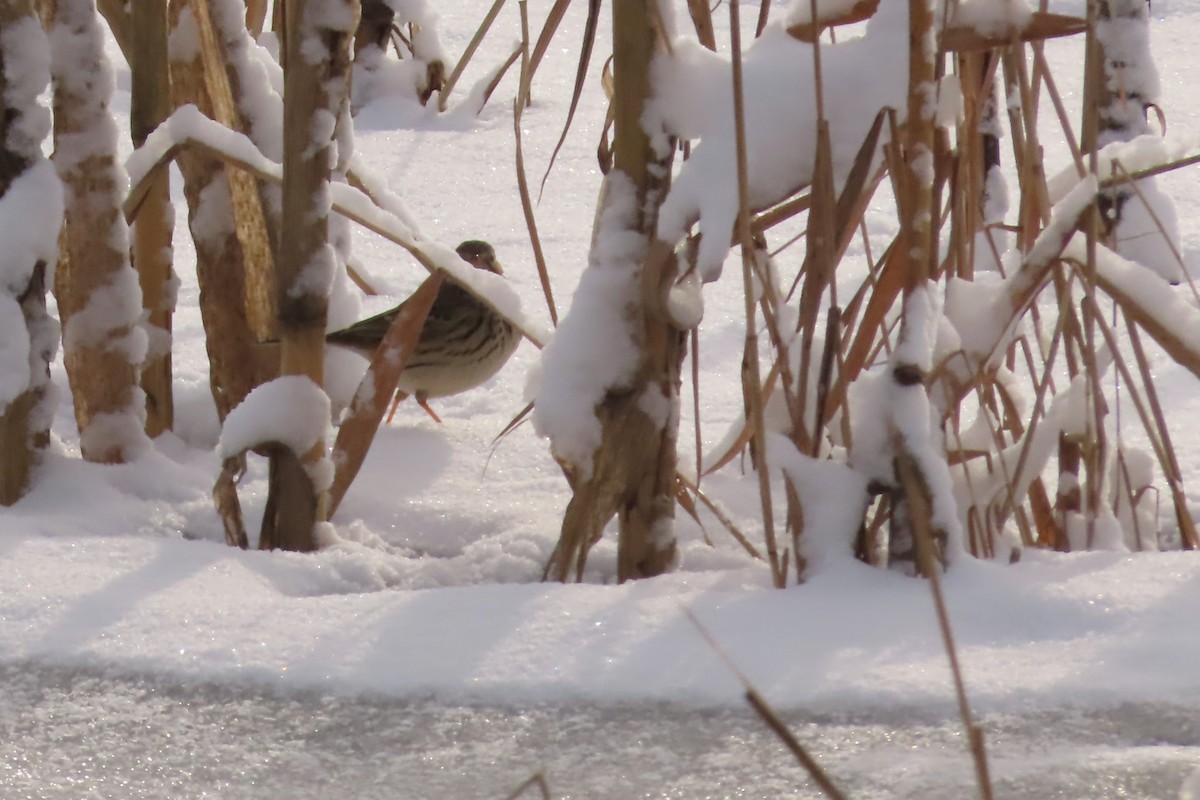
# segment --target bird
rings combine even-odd
[[[397,395],[386,421],[390,423],[400,402],[412,394],[420,406],[439,424],[442,420],[428,404],[428,399],[455,395],[477,387],[497,373],[514,353],[521,337],[515,326],[461,286],[448,281],[440,287],[421,330],[415,348],[399,378]],[[327,334],[326,341],[358,352],[368,358],[372,357],[405,303]],[[456,247],[458,255],[477,269],[504,275],[491,244],[480,240],[467,240]]]

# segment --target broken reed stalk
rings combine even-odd
[[[539,278],[552,323],[557,327],[558,317],[547,267],[539,236],[536,219],[528,186],[523,153],[522,116],[529,97],[531,75],[530,70],[528,17],[526,0],[519,0],[522,36],[520,85],[517,97],[514,101],[514,115],[515,157],[518,186],[523,212],[534,255]]]
[[[928,578],[940,632],[951,670],[959,712],[964,724],[969,748],[972,753],[980,796],[984,800],[992,800],[993,795],[982,727],[974,724],[940,581],[934,537],[931,503],[920,468],[914,458],[902,449],[898,449],[895,464],[909,510],[909,517],[915,540],[920,571]]]
[[[846,797],[803,746],[771,706],[762,696],[721,645],[690,609],[681,606],[682,612],[710,648],[726,665],[744,688],[744,696],[750,706],[789,750],[825,795],[832,800],[845,800]]]
[[[762,392],[755,319],[755,291],[753,270],[754,248],[749,221],[748,183],[739,2],[730,2],[729,7],[731,32],[732,70],[739,208],[737,222],[741,247],[746,331],[743,353],[742,372],[743,393],[752,431],[752,458],[758,481],[765,540],[773,584],[780,589],[786,585],[786,559],[780,559],[776,540],[769,474],[767,464]]]
[[[836,787],[819,765],[807,752],[785,723],[753,687],[747,687],[744,696],[748,703],[764,722],[787,748],[806,771],[829,800],[844,800],[846,796]]]

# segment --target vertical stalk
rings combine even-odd
[[[129,258],[129,231],[121,210],[124,174],[117,166],[116,128],[109,111],[111,84],[100,76],[111,77],[112,67],[104,51],[103,33],[92,0],[50,0],[47,10],[52,41],[54,92],[54,161],[66,189],[66,223],[55,281],[55,292],[63,325],[63,356],[71,387],[83,457],[95,463],[124,463],[139,454],[148,444],[144,434],[145,398],[137,381],[144,352],[137,332],[141,308],[140,288]]]
[[[737,228],[742,257],[746,330],[742,367],[743,389],[752,429],[752,457],[758,478],[766,547],[774,585],[782,589],[786,582],[786,558],[781,558],[776,541],[773,509],[766,454],[761,375],[755,322],[755,291],[753,269],[754,249],[750,225],[744,107],[740,17],[737,1],[729,4],[731,34],[733,91],[739,203]]]
[[[150,334],[150,349],[142,369],[141,385],[146,394],[147,409],[146,432],[151,438],[173,427],[172,360],[172,320],[174,297],[171,245],[174,225],[174,212],[169,193],[169,170],[159,170],[133,227],[133,263],[138,272],[143,306]],[[131,132],[134,146],[139,148],[148,135],[170,113],[170,89],[167,50],[167,3],[162,0],[134,0],[132,4],[132,64]]]
[[[662,574],[674,564],[677,550],[673,526],[676,500],[678,414],[664,421],[648,414],[645,399],[678,405],[685,336],[665,311],[665,298],[679,270],[671,245],[653,240],[658,210],[668,185],[674,141],[667,136],[666,147],[657,152],[641,123],[651,95],[650,65],[662,38],[658,28],[657,0],[613,0],[613,80],[614,168],[605,179],[600,202],[606,208],[615,192],[626,192],[626,180],[637,197],[632,212],[618,223],[621,228],[640,237],[645,244],[638,268],[640,292],[621,309],[639,349],[635,373],[628,386],[608,388],[602,401],[589,410],[601,421],[601,440],[592,457],[592,469],[584,476],[577,464],[563,464],[573,492],[564,516],[559,540],[543,575],[565,581],[573,569],[577,579],[582,575],[589,549],[615,514],[618,519],[617,576],[620,581]],[[593,259],[602,262],[605,256],[593,249]]]
[[[8,286],[0,287],[0,293],[18,304],[29,339],[28,358],[29,377],[23,386],[0,398],[0,507],[15,504],[28,490],[38,452],[48,446],[52,396],[46,391],[50,381],[49,364],[58,341],[46,308],[46,262],[32,259],[24,264],[8,263],[7,270]],[[50,48],[31,0],[0,0],[0,29],[25,27],[31,40],[21,40],[18,47],[12,36],[0,39],[0,198],[13,191],[12,183],[38,162],[44,162],[41,142],[28,134],[46,119],[46,110],[24,91],[10,92],[10,76],[21,75],[27,88],[45,88],[51,78],[44,62],[26,58],[32,53],[43,59]],[[46,219],[48,243],[55,240],[61,219]],[[8,304],[4,313],[13,313],[13,306]],[[10,206],[19,202],[14,198],[7,198]]]
[[[1088,381],[1088,404],[1090,436],[1084,454],[1087,473],[1085,485],[1087,544],[1090,549],[1094,540],[1096,520],[1100,510],[1106,444],[1103,423],[1105,408],[1096,359],[1096,250],[1100,227],[1100,211],[1098,201],[1085,217],[1085,226],[1087,259],[1082,274],[1086,302],[1082,313],[1085,359]],[[1103,79],[1102,55],[1096,32],[1098,13],[1098,0],[1089,0],[1085,63],[1085,103],[1082,130],[1083,147],[1089,154],[1089,171],[1096,175],[1099,125],[1098,107]]]
[[[930,354],[922,339],[932,308],[928,285],[933,254],[934,168],[936,87],[933,15],[928,0],[912,0],[909,5],[909,79],[907,120],[901,133],[903,150],[895,165],[894,178],[897,186],[900,223],[897,245],[899,255],[904,261],[902,314],[898,345],[893,354],[891,374],[893,393],[926,392],[925,382]],[[931,490],[921,464],[910,450],[913,445],[906,437],[906,429],[916,424],[915,419],[894,420],[892,438],[895,448],[896,489],[893,497],[895,522],[889,541],[890,557],[896,561],[914,561],[918,572],[926,574],[932,561],[918,558],[919,541],[915,539],[912,492],[902,491],[899,472],[901,463],[912,462],[914,479],[926,497]],[[937,531],[938,544],[944,545],[945,531]],[[938,553],[939,560],[944,560],[944,553]]]
[[[319,386],[324,380],[324,335],[328,303],[327,289],[334,269],[334,254],[329,244],[329,189],[334,122],[345,109],[348,90],[351,30],[357,21],[357,4],[346,3],[345,14],[337,15],[319,8],[319,0],[290,0],[286,15],[288,56],[285,77],[282,229],[290,233],[280,237],[277,297],[281,347],[281,375],[304,375]],[[317,465],[325,458],[326,443],[323,429],[308,453],[294,454],[282,447],[271,455],[271,483],[260,546],[312,551],[316,546],[314,525],[326,518],[329,500],[328,486],[316,482]],[[331,19],[341,19],[351,23],[343,28],[331,27]]]

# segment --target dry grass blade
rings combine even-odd
[[[769,18],[770,4],[771,0],[760,0],[759,10],[755,34],[756,38],[760,37],[765,29]]]
[[[529,790],[536,787],[540,792],[543,800],[550,800],[550,794],[548,785],[544,775],[541,771],[533,775],[514,790],[513,792],[506,796],[505,800],[515,800],[523,795]]]
[[[1153,376],[1136,328],[1126,316],[1126,322],[1129,338],[1146,391],[1147,398],[1164,452],[1165,458],[1161,466],[1169,484],[1180,530],[1183,549],[1194,550],[1200,548],[1200,537],[1188,506],[1182,483],[1182,474],[1154,383]]]
[[[786,561],[781,563],[776,543],[769,477],[766,461],[765,430],[763,420],[763,401],[754,318],[755,300],[753,272],[754,250],[749,221],[748,183],[739,3],[729,3],[732,51],[732,70],[739,205],[738,220],[743,267],[744,303],[746,326],[742,370],[742,386],[753,438],[752,455],[758,480],[765,541],[774,585],[782,589],[786,583],[784,572]]]
[[[763,560],[763,556],[722,509],[713,502],[703,491],[680,473],[677,478],[682,489],[692,492],[701,502],[721,523],[729,532],[742,548],[750,555],[759,560]]]
[[[805,278],[799,301],[800,363],[798,386],[799,401],[791,407],[793,438],[806,432],[806,410],[813,344],[821,303],[835,267],[834,242],[837,236],[835,219],[837,199],[834,183],[829,125],[824,116],[823,90],[821,85],[820,48],[818,44],[813,47],[817,106],[817,144],[814,156],[811,196],[813,200],[806,230],[806,252],[801,270]],[[818,443],[823,420],[814,417],[810,442]],[[789,377],[785,370],[785,387]]]
[[[818,427],[823,423],[830,389],[836,353],[839,347],[839,331],[841,323],[841,312],[839,307],[835,305],[828,310],[825,337],[825,346],[819,370],[817,392],[814,418]],[[814,459],[820,456],[821,436],[814,434],[810,454]]]
[[[524,48],[517,46],[497,71],[493,75],[484,89],[480,105],[480,112],[484,108],[508,70],[522,55]]]
[[[1185,304],[1174,295],[1167,284],[1144,268],[1137,267],[1135,271],[1122,271],[1119,266],[1120,258],[1103,247],[1097,247],[1098,267],[1096,274],[1096,285],[1116,302],[1130,319],[1152,337],[1175,362],[1200,378],[1200,347],[1196,346],[1192,332],[1200,329],[1200,321],[1195,320],[1195,311],[1188,306],[1191,323],[1186,330],[1179,330],[1178,319],[1172,313]]]
[[[533,78],[564,16],[571,0],[557,0],[548,15],[545,23],[530,56],[529,69],[529,82],[532,83]]]
[[[750,444],[754,436],[754,426],[751,420],[744,419],[737,434],[720,455],[713,459],[708,468],[697,473],[701,475],[709,475],[717,472],[727,465]],[[761,394],[765,397],[769,397],[774,390],[775,384],[781,378],[780,362],[778,358],[771,368],[762,386]],[[803,449],[806,451],[814,447],[805,434],[802,438]],[[839,372],[843,369],[840,359],[840,348],[834,346],[835,354],[839,360]],[[844,435],[844,440],[848,442],[849,438]]]
[[[1164,441],[1159,434],[1167,432],[1165,426],[1160,430],[1156,428],[1145,401],[1138,390],[1128,365],[1120,355],[1115,333],[1097,312],[1097,322],[1106,344],[1114,357],[1114,362],[1119,374],[1125,381],[1125,390],[1133,404],[1163,473],[1173,490],[1177,487],[1181,490],[1181,484],[1175,480],[1178,468],[1172,452],[1168,453],[1167,446],[1170,440]],[[1125,463],[1123,450],[1118,447],[1117,460],[1125,473],[1124,481],[1127,488],[1131,485]],[[1184,538],[1184,549],[1188,549],[1187,533],[1181,521],[1181,532]],[[1136,330],[1130,327],[1130,340],[1137,340]],[[1152,381],[1144,381],[1146,390],[1153,391]],[[1133,522],[1137,523],[1137,515],[1133,514]],[[1130,508],[1136,507],[1136,503],[1131,503]],[[1143,366],[1140,357],[1138,366]],[[1190,518],[1184,505],[1184,512]],[[1140,342],[1137,350],[1141,351]],[[1143,371],[1143,378],[1148,376]]]
[[[572,95],[564,127],[552,154],[540,185],[540,192],[544,191],[544,187],[557,156],[563,145],[573,120],[581,96],[596,38],[601,7],[601,0],[589,0],[588,13]]]
[[[1036,387],[1032,413],[1028,424],[1025,428],[1025,441],[1012,474],[1018,476],[1023,474],[1033,441],[1033,434],[1039,422],[1045,415],[1045,405],[1048,391],[1052,382],[1051,377],[1058,350],[1063,339],[1065,316],[1060,316],[1053,335],[1048,354],[1045,360],[1043,373]],[[1015,496],[1017,488],[1014,477],[1009,476],[1006,497],[1000,508],[1015,511]],[[1060,543],[1058,527],[1055,523],[1052,540],[1056,545]]]
[[[794,756],[825,795],[832,800],[844,800],[846,796],[841,792],[815,760],[803,747],[799,741],[779,716],[754,688],[750,687],[746,691],[744,696],[751,707]]]
[[[712,51],[716,51],[716,42],[710,6],[707,0],[687,0],[688,8],[698,39],[703,46]]]
[[[438,104],[439,111],[445,111],[450,95],[481,42],[490,29],[503,6],[505,0],[495,0],[481,24],[477,29],[466,49],[442,87],[439,97]]]
[[[845,800],[845,796],[807,751],[774,710],[758,691],[711,634],[690,609],[682,608],[683,613],[714,652],[728,667],[745,689],[745,698],[752,708],[784,744],[826,796],[832,800]]]
[[[872,353],[879,334],[886,326],[888,313],[894,305],[903,287],[905,262],[895,247],[891,246],[884,254],[878,279],[869,296],[862,320],[849,348],[845,354],[843,367],[829,394],[827,405],[827,416],[836,412],[844,403],[848,387],[870,363]]]
[[[973,722],[962,673],[942,591],[936,560],[931,505],[927,487],[916,462],[903,448],[898,448],[895,468],[908,504],[913,532],[922,573],[927,576],[934,602],[937,619],[952,674],[960,713],[966,730],[968,742],[974,760],[981,799],[991,800],[993,796],[982,730]]]
[[[837,263],[844,255],[855,233],[864,224],[864,216],[868,206],[878,186],[886,175],[886,166],[881,163],[872,176],[868,171],[878,140],[877,128],[872,127],[873,135],[868,137],[858,155],[837,202],[836,219],[836,233],[834,258]],[[882,121],[882,114],[878,119]]]
[[[530,402],[507,423],[503,430],[492,440],[491,446],[494,448],[502,440],[523,423],[534,408],[534,403]]]
[[[705,543],[710,547],[715,547],[706,527],[700,517],[694,501],[684,486],[677,479],[677,483],[675,499],[679,506],[696,524],[700,529]]]
[[[236,486],[246,471],[245,452],[224,460],[218,479],[213,486],[213,498],[225,532],[227,544],[244,550],[248,548],[248,540],[239,499],[237,495]]]
[[[519,5],[521,14],[522,40],[521,52],[523,56],[519,94],[514,102],[515,158],[519,193],[539,277],[552,323],[557,327],[558,317],[547,267],[541,244],[532,202],[529,191],[523,153],[522,128],[521,123],[525,106],[529,96],[531,73],[528,52],[528,27],[527,6],[525,0],[521,0]]]
[[[379,293],[365,276],[357,269],[353,265],[347,264],[346,266],[347,274],[353,283],[367,296],[377,296]]]
[[[427,278],[402,308],[388,330],[358,388],[346,417],[339,429],[333,452],[333,461],[336,467],[329,503],[329,517],[333,515],[362,464],[402,373],[415,347],[430,308],[444,279],[444,273],[439,271]]]

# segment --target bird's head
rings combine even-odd
[[[461,258],[476,268],[485,270],[502,275],[503,271],[496,257],[493,247],[485,241],[479,240],[469,240],[461,243],[456,249]]]

